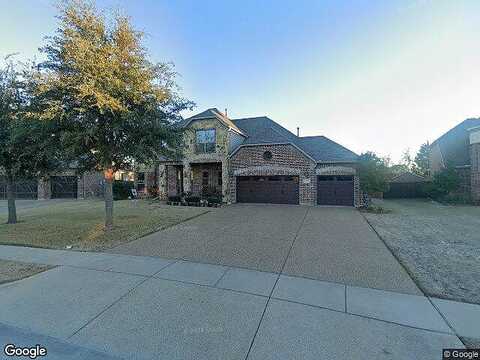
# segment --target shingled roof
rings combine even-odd
[[[266,116],[235,119],[230,119],[214,107],[186,119],[179,125],[184,127],[196,120],[215,118],[226,124],[229,128],[245,136],[245,140],[239,145],[276,144],[284,144],[289,143],[293,145],[317,162],[353,162],[357,160],[358,155],[341,145],[331,140],[324,136],[318,136],[298,137],[294,134]]]
[[[461,167],[461,166],[470,165],[469,140],[469,134],[468,129],[475,127],[480,126],[480,118],[471,118],[465,120],[444,134],[432,143],[431,146],[438,144],[444,160],[445,165],[452,164],[450,165]]]
[[[300,137],[299,141],[304,151],[311,155],[317,162],[352,162],[357,161],[358,155],[341,145],[324,136],[310,136],[308,137]]]
[[[348,149],[324,136],[320,136],[298,137],[274,121],[267,117],[256,117],[252,118],[236,119],[231,120],[249,136],[242,145],[278,143],[291,143],[297,147],[317,162],[352,162],[357,160],[358,155]]]

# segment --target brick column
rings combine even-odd
[[[51,199],[51,185],[50,178],[48,177],[46,178],[40,178],[38,181],[38,188],[37,186],[38,194],[38,200],[42,200]]]
[[[222,190],[223,202],[226,203],[231,203],[230,194],[230,186],[229,182],[230,178],[228,171],[229,171],[228,160],[229,159],[225,159],[222,163]]]
[[[480,143],[474,143],[470,145],[471,171],[471,193],[472,199],[475,203],[480,204]]]

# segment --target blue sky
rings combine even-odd
[[[480,1],[443,0],[361,1],[250,1],[159,1],[98,0],[99,8],[118,9],[129,15],[137,28],[148,33],[145,42],[154,61],[172,61],[181,75],[178,79],[184,95],[197,103],[197,112],[210,107],[227,108],[231,118],[267,115],[294,132],[299,125],[302,135],[325,135],[357,152],[371,150],[398,161],[405,148],[415,152],[421,143],[434,139],[466,117],[480,117]],[[0,0],[0,56],[17,51],[22,58],[34,57],[45,36],[53,33],[56,27],[54,2],[50,0]]]

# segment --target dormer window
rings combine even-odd
[[[196,153],[210,153],[215,152],[216,142],[216,134],[215,129],[205,129],[201,130],[196,130],[196,143],[195,145],[196,149]]]

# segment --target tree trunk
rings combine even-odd
[[[16,205],[15,202],[14,184],[14,180],[12,176],[7,176],[7,188],[8,210],[8,219],[7,223],[9,224],[13,224],[17,223]]]
[[[113,229],[113,189],[112,185],[113,181],[113,169],[108,169],[104,171],[105,187],[105,195],[104,193],[106,214],[105,221],[105,231],[109,231]]]

